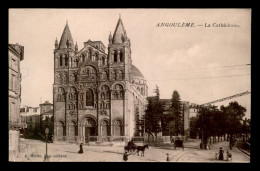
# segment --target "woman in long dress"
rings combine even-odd
[[[219,160],[223,160],[224,159],[224,155],[222,154],[224,154],[224,150],[222,150],[222,146],[219,151]]]
[[[80,149],[78,153],[82,154],[83,152],[83,143],[80,144]]]

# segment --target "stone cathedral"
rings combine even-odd
[[[53,93],[54,115],[54,141],[80,142],[85,143],[111,141],[127,141],[134,136],[139,136],[143,134],[143,131],[138,124],[140,117],[144,114],[147,103],[147,97],[148,89],[146,81],[139,69],[132,64],[131,49],[131,43],[128,37],[121,18],[119,18],[113,35],[109,35],[108,53],[104,52],[106,48],[101,41],[93,41],[89,40],[85,42],[83,48],[79,51],[77,43],[75,45],[67,22],[65,26],[60,41],[56,39],[54,53],[54,76]]]

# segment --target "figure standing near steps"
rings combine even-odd
[[[82,154],[83,152],[83,143],[80,143],[80,149],[78,153]]]

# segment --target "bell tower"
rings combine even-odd
[[[108,55],[109,65],[110,67],[110,71],[116,68],[117,68],[118,72],[123,71],[123,76],[124,80],[129,80],[129,70],[131,66],[131,55],[130,40],[127,36],[127,34],[122,21],[121,16],[120,16],[117,23],[113,36],[111,35],[111,31],[109,36]]]
[[[75,48],[71,33],[68,24],[68,22],[67,21],[64,29],[59,43],[58,44],[57,38],[55,42],[54,56],[55,60],[54,67],[56,69],[65,69],[69,67],[70,56],[71,57],[75,55]]]

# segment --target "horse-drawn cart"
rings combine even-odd
[[[137,147],[138,146],[134,145],[128,146],[130,145],[126,146],[125,145],[124,150],[129,153],[134,155],[135,153],[136,155],[137,149],[136,151]]]
[[[184,151],[184,145],[182,140],[178,139],[174,141],[174,148],[176,151],[176,147],[179,147],[183,149]]]

